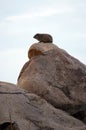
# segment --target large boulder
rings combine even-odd
[[[29,93],[26,91],[17,87],[16,85],[10,83],[0,82],[0,130],[86,130],[86,125],[79,120],[74,118],[65,112],[59,109],[54,108],[54,106],[53,106],[46,101],[40,97],[34,94],[30,93]]]
[[[59,108],[71,114],[72,115],[77,116],[77,113],[86,113],[86,65],[85,65],[75,58],[68,54],[65,50],[61,49],[55,45],[54,44],[44,43],[34,43],[30,48],[28,52],[28,56],[30,60],[27,62],[26,62],[21,71],[19,75],[17,84],[19,87],[24,89],[28,91],[28,92],[35,93],[35,94],[40,96],[46,100],[51,104],[57,108]]]

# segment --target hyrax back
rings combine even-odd
[[[40,42],[49,43],[51,43],[53,42],[53,39],[51,35],[49,34],[41,34],[38,33],[32,37],[36,39]]]

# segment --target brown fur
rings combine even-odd
[[[53,42],[53,39],[51,35],[47,34],[41,34],[38,33],[32,37],[36,39],[40,42],[49,43],[51,43]]]

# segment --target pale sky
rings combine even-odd
[[[37,33],[48,33],[52,35],[54,40],[54,44],[55,44],[61,48],[64,49],[70,54],[79,60],[83,63],[86,64],[86,0],[0,0],[0,74],[0,80],[8,82],[15,83],[17,82],[17,78],[22,67],[23,67],[24,63],[28,61],[27,53],[29,48],[33,43],[37,42],[34,38],[33,40],[33,35]]]

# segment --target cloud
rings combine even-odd
[[[46,31],[46,29],[48,30],[53,28],[55,28],[50,25],[53,25],[52,19],[53,21],[53,16],[58,17],[60,16],[57,16],[65,13],[69,13],[74,11],[74,9],[67,5],[62,6],[64,5],[62,5],[58,6],[60,5],[55,6],[55,5],[53,6],[44,6],[46,7],[42,6],[38,8],[38,6],[36,11],[34,8],[33,12],[31,9],[29,12],[27,10],[26,12],[15,15],[10,16],[10,15],[5,17],[0,23],[0,35],[10,36],[17,35],[15,36],[23,35],[27,33],[27,34],[32,31],[33,32],[40,29],[40,30],[44,31],[42,30]],[[45,18],[50,18],[51,20],[52,21],[47,21],[49,20]],[[45,28],[45,27],[47,23],[47,28]],[[43,26],[40,25],[42,24]]]
[[[57,13],[57,10],[50,10],[52,11],[48,10],[46,13],[46,11],[35,13],[35,12],[30,14],[30,13],[23,14],[15,16],[10,16],[5,19],[8,21],[17,21],[26,20],[27,18],[27,20],[31,19],[35,19],[37,17],[44,17],[51,16]]]
[[[53,8],[47,7],[48,8],[42,7],[43,8],[35,12],[34,10],[33,14],[31,11],[31,13],[27,13],[27,12],[23,14],[13,16],[9,16],[4,20],[9,21],[15,21],[13,22],[19,21],[19,22],[23,20],[27,20],[31,19],[29,20],[41,17],[49,17],[55,15],[64,14],[65,13],[69,13],[74,11],[74,9],[73,9],[68,6],[63,6],[59,7],[51,7]]]
[[[3,81],[4,81],[16,83],[17,79],[18,76],[21,69],[25,62],[27,62],[28,58],[27,59],[26,53],[24,49],[10,49],[12,50],[8,50],[0,51],[0,73],[1,71],[0,80]]]

